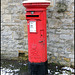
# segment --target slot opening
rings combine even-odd
[[[39,15],[27,15],[27,17],[39,17]]]

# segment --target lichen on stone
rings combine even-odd
[[[57,5],[57,12],[62,13],[60,12],[65,12],[67,10],[67,6],[66,3],[62,2],[58,2]]]

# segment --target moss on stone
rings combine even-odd
[[[57,5],[58,9],[57,12],[62,13],[60,12],[65,12],[67,9],[67,5],[64,3],[58,2]]]

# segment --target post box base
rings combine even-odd
[[[44,75],[48,74],[47,65],[48,61],[40,63],[34,63],[28,62],[28,68],[30,75]]]

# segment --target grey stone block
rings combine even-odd
[[[63,39],[70,40],[74,38],[73,36],[75,35],[69,35],[61,34],[60,37],[60,39]]]

